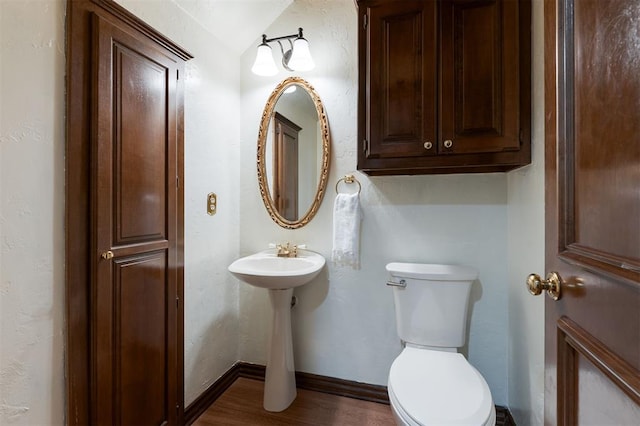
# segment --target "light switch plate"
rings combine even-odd
[[[207,196],[207,213],[212,216],[217,213],[217,197],[215,193],[209,193]]]

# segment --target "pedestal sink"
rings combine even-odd
[[[296,396],[296,389],[291,327],[291,301],[294,288],[306,284],[318,275],[325,263],[324,257],[317,253],[306,250],[298,250],[297,257],[278,257],[276,250],[267,250],[235,260],[228,269],[235,277],[253,286],[268,289],[273,313],[272,328],[266,368],[263,404],[265,410],[275,412],[283,411],[292,403]]]

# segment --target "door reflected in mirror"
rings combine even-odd
[[[265,205],[272,219],[282,227],[293,229],[303,226],[311,220],[317,211],[324,195],[328,174],[330,155],[330,145],[328,123],[320,97],[309,83],[297,77],[290,77],[278,85],[269,98],[263,112],[258,139],[258,175],[261,194]]]

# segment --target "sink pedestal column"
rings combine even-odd
[[[273,312],[272,328],[265,376],[263,407],[266,411],[277,412],[285,410],[297,396],[296,390],[295,373],[293,354],[291,322],[291,301],[293,293],[293,288],[280,290],[269,289],[269,296]]]

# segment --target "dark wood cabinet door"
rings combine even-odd
[[[438,140],[438,151],[442,153],[472,153],[495,152],[520,149],[519,92],[519,25],[518,14],[519,2],[515,0],[487,0],[483,1],[445,0],[441,2],[441,38],[440,107],[440,136]]]
[[[435,153],[434,143],[436,136],[437,117],[436,112],[437,29],[436,12],[437,3],[432,1],[403,1],[399,2],[388,2],[367,9],[366,45],[367,71],[360,76],[367,80],[367,121],[368,125],[366,153],[367,158],[421,156]],[[426,141],[431,143],[431,149],[424,148]]]
[[[92,147],[92,201],[94,210],[92,226],[93,256],[91,299],[92,318],[92,378],[94,382],[92,397],[92,423],[102,425],[169,425],[178,423],[179,391],[178,333],[177,216],[177,87],[178,62],[143,36],[138,37],[106,19],[93,14],[94,89],[95,87],[94,131]]]
[[[546,188],[546,271],[557,271],[564,280],[563,297],[557,301],[547,298],[545,309],[545,423],[551,425],[605,424],[610,425],[636,425],[640,419],[640,82],[638,75],[640,60],[640,5],[637,0],[545,0]]]

